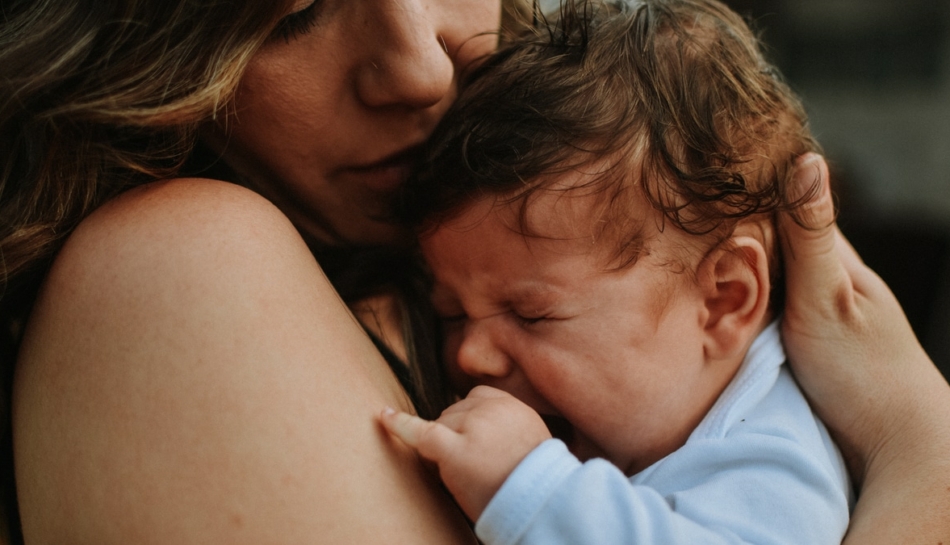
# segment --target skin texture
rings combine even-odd
[[[381,431],[375,419],[381,405],[413,410],[390,370],[327,281],[300,236],[329,241],[381,242],[404,235],[376,218],[394,186],[402,182],[412,163],[390,158],[423,141],[454,96],[457,69],[494,47],[495,38],[475,36],[498,28],[500,4],[478,0],[321,0],[313,27],[287,37],[275,36],[253,59],[229,113],[206,130],[205,137],[260,195],[230,184],[201,180],[175,180],[132,191],[100,208],[80,225],[57,257],[26,328],[14,383],[13,420],[17,483],[24,534],[28,543],[473,543],[464,518],[413,452]],[[300,1],[291,12],[308,9],[310,2]]]
[[[950,544],[950,387],[917,341],[895,297],[880,278],[862,262],[834,224],[834,207],[825,160],[814,153],[801,158],[797,181],[803,189],[818,177],[822,189],[808,205],[807,230],[785,216],[781,224],[788,287],[783,336],[792,368],[815,409],[828,426],[846,456],[855,481],[862,487],[845,542],[849,545],[899,543]]]
[[[447,408],[437,421],[428,421],[388,407],[380,415],[380,422],[390,433],[418,451],[422,457],[437,463],[440,476],[460,506],[472,521],[476,521],[512,471],[528,453],[551,436],[538,414],[511,394],[488,386],[477,386],[461,401]]]
[[[835,212],[824,158],[810,153],[801,159],[795,181],[804,191],[817,177],[822,187],[805,208],[806,228],[787,216],[780,217],[780,238],[786,265],[787,300],[783,324],[783,338],[793,370],[816,411],[823,418],[847,458],[852,475],[861,490],[843,545],[907,543],[938,545],[950,543],[950,457],[950,387],[921,348],[893,294],[876,274],[865,266],[834,224]],[[431,459],[448,460],[471,451],[464,438],[473,434],[458,424],[459,416],[453,414],[447,424],[429,422],[389,409],[379,416],[387,429]],[[461,502],[470,516],[479,514],[498,487],[488,487]],[[471,392],[472,403],[494,408],[503,403],[502,396],[477,389]],[[516,457],[525,447],[514,441],[509,444],[517,453],[495,451],[493,455]],[[477,475],[478,468],[461,466],[462,477]],[[470,411],[474,416],[492,411]]]
[[[497,3],[478,0],[326,0],[322,23],[286,43],[277,38],[255,58],[231,113],[204,135],[253,187],[280,207],[230,185],[184,180],[155,185],[117,200],[82,224],[58,258],[29,323],[17,367],[13,421],[21,513],[28,543],[431,543],[472,542],[463,522],[408,450],[381,433],[373,418],[381,406],[409,409],[396,382],[323,277],[286,217],[308,236],[323,240],[384,241],[403,236],[374,218],[386,207],[387,179],[401,178],[402,164],[385,160],[422,140],[445,102],[433,88],[455,93],[443,71],[459,67],[467,32],[497,27]],[[809,233],[791,227],[786,232],[799,257],[789,261],[789,292],[803,310],[814,309],[817,335],[786,331],[788,343],[802,352],[793,365],[819,409],[857,456],[859,472],[868,476],[848,540],[854,543],[949,542],[946,460],[950,394],[913,337],[887,289],[860,264],[846,269],[847,253],[829,228]],[[314,146],[325,140],[348,151],[344,157]],[[852,273],[871,288],[855,299]],[[808,275],[811,269],[837,268],[836,275]],[[351,130],[359,135],[358,146],[338,132]],[[374,77],[360,78],[370,67],[380,70]],[[442,66],[442,76],[432,76],[431,66]],[[845,302],[828,312],[827,301]]]
[[[411,405],[381,357],[333,291],[295,229],[280,212],[260,196],[233,185],[204,180],[176,180],[132,191],[99,209],[72,235],[50,274],[24,339],[14,394],[14,430],[18,488],[24,533],[29,543],[473,543],[468,527],[430,475],[407,449],[385,437],[374,421],[379,406],[392,405],[411,412]]]
[[[462,393],[478,383],[465,400],[447,409],[435,424],[394,412],[383,415],[383,424],[440,466],[440,474],[467,514],[475,520],[518,462],[550,435],[538,414],[564,418],[571,426],[567,447],[581,459],[603,457],[631,476],[680,447],[734,375],[767,314],[768,288],[767,253],[750,226],[742,226],[730,241],[706,253],[697,249],[696,238],[674,228],[659,229],[659,216],[643,198],[633,216],[642,219],[643,251],[634,264],[621,270],[605,270],[606,241],[591,241],[590,232],[597,214],[596,197],[563,191],[561,187],[531,199],[526,220],[536,237],[520,234],[516,217],[521,203],[499,205],[492,197],[477,201],[422,240],[422,248],[435,279],[432,301],[446,324],[446,362]],[[564,185],[575,188],[585,180],[571,180]]]
[[[388,242],[405,235],[385,221],[393,191],[406,178],[413,163],[412,150],[423,143],[454,98],[458,72],[495,47],[501,4],[483,0],[321,0],[312,29],[288,40],[276,36],[254,57],[238,90],[232,113],[208,130],[207,139],[224,152],[226,158],[255,189],[271,200],[300,228],[320,241],[369,243]]]

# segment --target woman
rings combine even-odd
[[[814,218],[806,228],[787,217],[781,219],[783,251],[786,262],[786,305],[783,318],[783,338],[794,372],[820,417],[825,421],[845,455],[860,495],[844,543],[948,543],[950,532],[950,456],[950,387],[918,342],[896,298],[880,278],[864,264],[834,224],[834,204],[828,181],[827,165],[821,157],[810,153],[800,162],[799,179],[803,187],[817,176],[822,188],[808,203]]]
[[[457,73],[492,48],[501,8],[483,0],[288,0],[280,2],[165,0],[83,3],[4,0],[0,60],[3,187],[0,196],[5,283],[2,315],[14,341],[30,313],[18,350],[12,402],[12,437],[19,511],[26,542],[190,542],[471,543],[468,527],[420,462],[375,426],[375,416],[383,405],[411,408],[405,390],[327,280],[309,249],[399,242],[407,236],[385,221],[388,199],[412,165],[413,153],[451,102]],[[897,443],[929,433],[950,415],[950,396],[906,326],[900,310],[884,286],[853,258],[836,254],[831,228],[807,230],[788,225],[790,324],[785,333],[806,390],[855,460],[854,471],[865,482],[853,525],[861,543],[884,543],[876,521],[892,520],[894,536],[917,537],[922,523],[935,539],[949,532],[938,511],[909,495],[924,490],[926,500],[947,502],[940,488],[911,488],[897,477],[948,475],[934,449],[950,447],[950,438],[935,435],[913,452],[905,472]],[[221,157],[236,185],[204,179],[174,177],[200,132],[202,144]],[[388,298],[365,303],[380,317],[376,333],[393,339]],[[815,292],[841,295],[831,313],[812,297]],[[817,226],[831,224],[827,199],[815,204]],[[882,381],[896,360],[908,369],[900,381]],[[12,373],[12,343],[3,364]],[[907,526],[903,521],[918,513],[921,524]]]

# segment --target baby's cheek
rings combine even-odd
[[[516,372],[501,380],[492,382],[490,385],[507,392],[531,408],[536,412],[542,415],[559,415],[560,413],[533,385],[523,374]]]

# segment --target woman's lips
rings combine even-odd
[[[383,166],[368,168],[349,169],[344,172],[344,178],[350,178],[368,188],[378,192],[390,192],[401,186],[408,178],[412,171],[412,164],[391,164]]]
[[[368,165],[351,167],[343,169],[341,173],[344,179],[351,179],[372,190],[379,192],[390,192],[400,187],[410,176],[417,162],[418,148],[414,148],[401,152],[383,160]]]

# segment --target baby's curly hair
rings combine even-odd
[[[558,174],[576,170],[597,172],[584,187],[603,196],[603,229],[617,245],[613,260],[619,269],[635,261],[640,248],[638,218],[629,218],[629,195],[644,195],[666,221],[689,233],[723,241],[744,218],[769,219],[779,212],[797,209],[813,192],[790,194],[789,183],[797,156],[820,148],[809,131],[802,104],[763,56],[758,39],[738,15],[716,0],[566,0],[558,17],[548,20],[536,11],[531,29],[502,46],[462,80],[460,96],[432,137],[421,171],[407,184],[403,212],[422,232],[435,227],[474,200],[489,194],[521,205],[523,229],[524,212],[534,192],[551,187]]]

